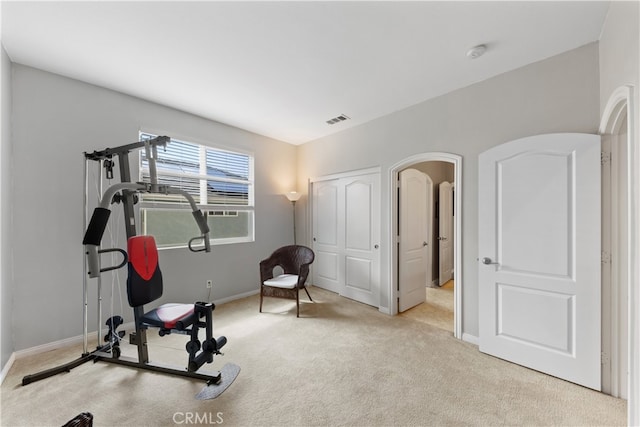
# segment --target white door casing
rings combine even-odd
[[[313,271],[314,285],[318,286],[355,300],[378,307],[380,302],[379,242],[380,238],[380,172],[356,171],[355,172],[312,180],[312,205],[313,249],[316,255]]]
[[[439,188],[439,234],[438,238],[439,254],[439,274],[438,285],[441,286],[453,278],[453,188],[451,183],[445,181],[440,183]]]
[[[550,134],[520,139],[493,148],[479,155],[479,289],[480,351],[595,389],[600,390],[600,140],[596,135],[574,134]]]
[[[612,203],[615,178],[611,173],[611,137],[604,134],[601,138],[601,148],[602,152],[601,159],[601,187],[602,191],[601,200],[601,219],[602,223],[601,234],[601,301],[602,305],[601,318],[601,351],[602,355],[601,366],[601,392],[616,396],[612,382],[614,378],[611,354],[614,327],[615,323],[612,318],[612,295],[613,291],[612,284],[614,282],[612,265],[611,261],[612,257],[613,224],[612,219],[614,207]]]
[[[399,312],[405,311],[424,302],[426,295],[425,288],[427,281],[431,281],[431,252],[429,242],[429,229],[432,225],[432,204],[433,184],[428,175],[415,169],[410,168],[399,172],[400,189],[399,200],[399,217],[398,284]]]
[[[617,214],[612,212],[612,228],[619,233],[612,233],[611,245],[613,250],[611,270],[612,280],[609,335],[603,334],[603,343],[607,338],[611,341],[609,347],[603,348],[603,352],[610,351],[611,389],[613,395],[623,395],[626,389],[628,417],[627,421],[628,425],[640,425],[640,298],[638,283],[640,275],[638,271],[640,247],[640,235],[638,228],[637,202],[640,198],[638,171],[640,171],[640,151],[637,144],[638,127],[636,106],[638,97],[638,89],[628,85],[617,87],[610,96],[603,110],[599,131],[604,140],[609,139],[627,155],[624,164],[618,159],[618,166],[611,165],[612,177],[618,180],[618,191],[613,192],[622,203],[612,202],[612,208],[617,209]],[[626,287],[619,278],[626,277]],[[615,243],[616,234],[622,238]],[[616,156],[612,154],[612,161],[616,161]],[[622,302],[626,293],[626,305]],[[603,323],[607,316],[603,313]]]
[[[463,187],[463,157],[457,154],[442,152],[426,152],[413,155],[403,159],[389,167],[387,175],[388,187],[388,202],[387,206],[390,223],[388,229],[388,241],[392,243],[387,252],[388,258],[388,263],[386,295],[386,307],[381,307],[380,311],[392,315],[398,313],[398,246],[396,241],[398,234],[397,226],[398,222],[398,175],[400,171],[418,163],[433,161],[444,161],[454,165],[454,181],[456,185],[456,190],[454,194],[456,207],[455,230],[462,230],[463,211],[462,207]],[[462,267],[463,233],[459,232],[453,234],[455,239],[454,250],[454,269],[456,276],[456,285],[454,289],[454,337],[460,339],[476,342],[475,337],[465,336],[462,331],[462,298],[464,287],[464,280]]]
[[[627,213],[627,172],[626,120],[622,120],[622,128],[615,134],[602,136],[602,252],[602,368],[602,391],[615,397],[626,399],[628,395],[628,305],[629,301],[628,294],[628,243],[629,237]]]

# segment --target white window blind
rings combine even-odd
[[[182,189],[192,195],[198,204],[214,206],[249,206],[253,205],[252,160],[250,155],[221,150],[192,143],[172,139],[166,148],[158,147],[158,154],[156,163],[157,169],[158,183]],[[142,200],[146,202],[185,203],[184,198],[176,195],[143,194]],[[141,149],[140,160],[141,181],[150,182],[149,166],[145,151]],[[141,133],[141,140],[152,139],[155,135]]]
[[[247,154],[218,149],[189,142],[171,139],[167,146],[157,148],[156,170],[159,184],[179,188],[189,193],[205,213],[216,213],[207,217],[210,230],[211,244],[253,241],[254,214],[253,209],[254,198],[253,191],[253,157]],[[143,233],[154,235],[159,247],[183,247],[197,229],[189,210],[185,210],[184,206],[187,202],[181,195],[173,195],[141,193],[141,213]],[[140,181],[150,182],[149,163],[144,150],[140,150]],[[140,133],[140,140],[148,140],[157,136],[147,133]]]

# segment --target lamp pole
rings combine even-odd
[[[296,222],[295,207],[296,201],[300,199],[301,195],[302,194],[295,192],[297,191],[292,191],[285,194],[288,199],[292,204],[293,214],[293,230],[294,244],[297,244],[296,233]]]
[[[292,200],[293,212],[293,230],[294,244],[297,244],[296,235],[296,222],[295,207],[296,201],[294,200]]]

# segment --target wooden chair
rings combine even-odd
[[[88,412],[83,412],[62,426],[65,427],[93,427],[93,415]]]
[[[299,290],[304,289],[311,301],[313,301],[305,285],[308,277],[310,264],[314,261],[315,256],[313,251],[309,247],[298,245],[288,245],[280,248],[274,251],[270,257],[260,262],[260,276],[261,280],[260,299],[260,312],[262,312],[263,297],[271,297],[289,299],[296,299],[297,317],[299,317]],[[278,276],[274,277],[274,269],[279,266],[283,271]]]

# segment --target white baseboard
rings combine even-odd
[[[13,352],[0,373],[0,385],[16,360],[34,355],[83,343],[84,339],[83,335],[80,335],[72,337],[48,343]],[[214,301],[216,305],[251,296],[259,293],[259,289]],[[129,322],[119,326],[120,330],[132,330],[136,328],[134,322]],[[98,332],[94,331],[88,334],[88,340],[95,340]],[[102,333],[106,333],[107,329],[105,326]]]
[[[76,336],[56,341],[49,343],[36,346],[26,349],[14,352],[16,360],[21,358],[30,356],[49,351],[60,349],[79,344],[83,342],[83,335]],[[120,326],[121,330],[127,329],[132,330],[134,329],[134,322],[129,322]],[[98,332],[95,331],[88,333],[88,340],[95,340]],[[104,333],[108,332],[106,327],[103,330]]]
[[[21,350],[15,352],[16,359],[20,359],[26,357],[32,356],[41,353],[59,349],[64,348],[78,344],[83,342],[83,336],[81,335],[56,341],[49,343],[44,344]],[[89,333],[89,339],[95,339],[96,333],[97,332]]]
[[[44,344],[13,352],[2,370],[0,378],[0,385],[3,382],[7,374],[16,360],[46,352],[59,349],[64,348],[82,343],[84,339],[83,335],[76,336],[56,341]],[[134,327],[134,322],[130,322],[120,326],[121,330],[128,329],[132,330]],[[96,331],[88,333],[88,340],[95,340],[97,333]],[[107,330],[105,326],[104,333]]]
[[[463,333],[462,336],[462,340],[471,344],[473,344],[477,346],[479,346],[479,339],[477,336],[471,335],[467,333]]]
[[[17,351],[12,354],[15,360],[49,351],[55,350],[79,344],[83,342],[83,335],[76,336],[48,343]],[[216,305],[217,305],[254,295],[259,293],[259,289],[241,294],[240,294],[214,301]],[[129,322],[119,326],[120,330],[132,330],[136,328],[134,322]],[[98,332],[94,331],[88,334],[88,340],[95,340],[97,333]],[[102,331],[106,333],[107,330],[106,325]]]
[[[236,300],[255,295],[260,293],[260,289],[255,289],[257,290],[247,292],[240,294],[220,299],[214,299],[214,304],[218,305],[222,304]]]
[[[16,359],[15,352],[13,352],[10,356],[7,362],[3,368],[0,374],[0,385],[2,384],[9,371],[14,363]]]

